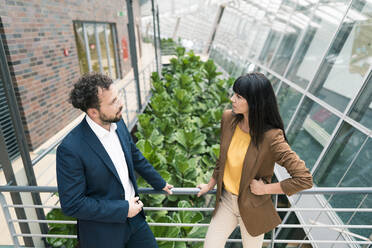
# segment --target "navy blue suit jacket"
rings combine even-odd
[[[119,177],[113,163],[108,154],[99,140],[85,119],[67,135],[57,149],[57,179],[59,196],[62,210],[66,215],[74,217],[78,219],[78,230],[80,245],[82,247],[118,247],[122,248],[127,238],[128,228],[127,217],[129,204],[125,197],[125,193]],[[164,188],[166,183],[154,168],[148,162],[134,144],[126,126],[123,120],[119,120],[116,131],[119,138],[125,157],[128,169],[130,179],[134,187],[136,195],[138,195],[138,188],[136,182],[135,171],[157,190]],[[144,215],[143,210],[140,214]]]

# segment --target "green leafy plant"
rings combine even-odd
[[[171,59],[171,66],[163,68],[161,78],[156,72],[152,73],[152,98],[144,113],[138,116],[137,130],[135,134],[138,140],[137,147],[167,182],[177,187],[194,187],[209,180],[219,154],[220,121],[224,110],[229,102],[229,90],[233,83],[233,79],[219,79],[220,73],[212,60],[204,62],[191,51],[187,53],[184,47],[177,47],[173,50],[176,57]],[[146,206],[159,207],[202,207],[214,205],[214,197],[208,196],[199,198],[187,195],[144,195],[140,197]],[[206,213],[186,211],[173,212],[163,211],[148,211],[147,216],[148,222],[167,223],[208,223],[211,213]],[[181,238],[179,237],[200,238],[204,237],[207,230],[207,227],[182,227],[150,226],[156,237]],[[158,241],[159,247],[164,248],[179,248],[202,247],[202,243]],[[50,233],[67,234],[76,234],[76,225],[50,224]],[[51,239],[47,241],[54,247],[73,247],[77,244],[75,239]],[[46,216],[48,220],[68,220],[72,219],[62,214],[61,210],[55,209]],[[150,187],[140,176],[137,181],[139,187]]]
[[[223,111],[229,102],[229,91],[234,79],[222,79],[218,78],[221,74],[212,60],[204,62],[192,52],[188,52],[182,47],[176,47],[175,52],[177,57],[171,59],[169,67],[163,68],[162,78],[156,73],[152,73],[152,98],[144,113],[139,116],[138,129],[136,135],[138,139],[137,146],[148,160],[158,171],[167,172],[168,182],[178,187],[194,187],[198,184],[209,180],[219,154],[219,142],[220,122]],[[191,207],[213,206],[213,198],[209,196],[200,198],[193,196],[184,196],[178,195],[162,196],[146,195],[142,197],[144,204],[148,206]],[[147,213],[149,222],[172,223],[208,223],[210,215],[197,212],[179,212],[155,211]],[[152,226],[151,228],[157,237],[204,237],[207,228]],[[159,242],[159,247],[202,247],[202,243],[163,242]],[[148,186],[143,179],[138,178],[139,188]]]
[[[170,38],[166,39],[165,38],[161,39],[161,54],[164,55],[175,55],[175,49],[177,46],[176,42],[172,41],[174,40]]]
[[[76,235],[76,225],[72,224],[64,224],[50,223],[48,224],[49,230],[48,234],[63,235]],[[47,237],[47,242],[54,247],[76,247],[77,243],[77,239],[57,238],[51,238]],[[60,209],[53,209],[47,214],[46,219],[49,220],[77,220],[73,218],[65,215],[64,215]]]

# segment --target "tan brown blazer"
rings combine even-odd
[[[271,129],[265,133],[264,138],[258,149],[251,143],[248,148],[244,161],[241,178],[238,200],[238,204],[241,216],[247,230],[253,237],[269,231],[281,223],[281,219],[277,213],[271,199],[271,195],[254,195],[251,191],[249,186],[252,180],[262,178],[264,182],[271,183],[275,163],[285,167],[291,177],[280,182],[280,185],[285,194],[289,196],[299,191],[313,187],[312,177],[304,162],[293,152],[288,144],[285,140],[282,130],[278,129]],[[213,173],[213,177],[217,182],[216,204],[214,214],[218,208],[223,186],[223,177],[227,154],[230,143],[236,127],[233,123],[233,114],[231,110],[226,110],[223,114],[221,124],[220,155]]]

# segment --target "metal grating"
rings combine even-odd
[[[7,100],[5,95],[3,82],[3,78],[0,71],[0,127],[4,136],[5,142],[9,157],[12,160],[19,156],[20,154],[18,146],[14,128],[11,118]],[[0,167],[1,169],[1,164]]]

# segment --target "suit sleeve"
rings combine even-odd
[[[165,187],[166,183],[165,181],[155,169],[146,159],[134,143],[128,130],[125,124],[123,122],[124,130],[128,138],[130,145],[132,156],[133,163],[135,171],[138,173],[155,189],[157,190],[161,190]]]
[[[303,160],[301,160],[298,156],[290,147],[284,137],[282,130],[278,129],[273,132],[271,140],[270,148],[275,160],[275,162],[284,167],[290,175],[291,177],[280,182],[280,186],[286,195],[290,196],[302,190],[312,188],[313,184],[312,176],[309,170],[306,166]]]
[[[58,190],[62,211],[67,215],[79,219],[113,223],[122,223],[126,222],[129,206],[128,201],[122,200],[113,200],[95,199],[86,195],[86,184],[83,165],[78,155],[73,152],[73,151],[62,144],[57,148],[57,172]]]

